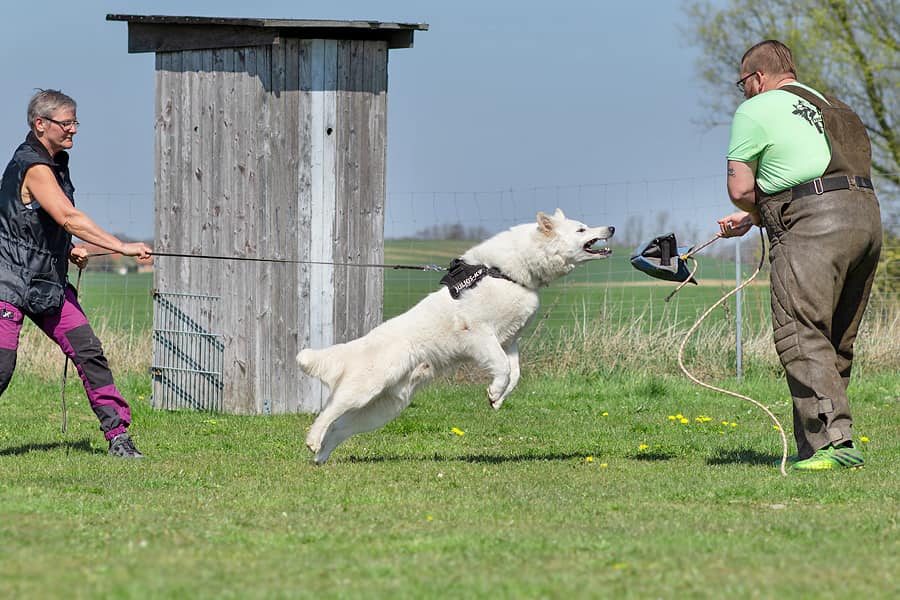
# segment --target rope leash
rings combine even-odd
[[[691,249],[686,253],[680,256],[681,261],[690,259],[694,260],[694,270],[690,272],[690,275],[682,282],[665,298],[665,302],[669,302],[672,297],[692,280],[699,264],[692,256],[702,250],[721,238],[721,234],[717,233],[714,237],[697,247]]]
[[[678,364],[684,374],[693,382],[700,386],[717,392],[735,397],[751,403],[763,410],[774,423],[782,442],[782,454],[780,466],[780,471],[783,476],[787,476],[786,467],[788,452],[788,445],[786,436],[780,422],[767,407],[753,398],[703,382],[688,371],[683,362],[684,349],[688,341],[696,329],[706,318],[710,314],[730,297],[735,294],[753,281],[761,270],[765,256],[765,246],[762,234],[762,228],[760,228],[761,250],[760,262],[752,275],[709,307],[697,320],[688,331],[681,342],[678,353]],[[693,259],[694,266],[691,272],[691,278],[699,267],[699,263],[691,256],[720,238],[721,234],[717,234],[713,239],[683,255],[682,259]],[[665,299],[667,301],[685,284],[683,283]]]

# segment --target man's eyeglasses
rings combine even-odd
[[[45,116],[41,118],[57,125],[64,130],[68,130],[77,129],[80,124],[77,120],[61,121],[56,120]]]
[[[742,94],[745,94],[745,85],[747,80],[757,74],[757,72],[753,72],[734,83]]]

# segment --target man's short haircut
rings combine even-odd
[[[797,73],[791,50],[784,44],[776,40],[766,40],[755,45],[746,51],[741,60],[742,71],[750,73],[758,71],[770,75],[789,74],[796,78]]]
[[[34,128],[35,120],[40,117],[50,118],[55,112],[61,108],[69,108],[76,109],[77,105],[74,99],[58,90],[48,89],[49,90],[38,89],[29,102],[27,110],[27,122],[30,129]]]

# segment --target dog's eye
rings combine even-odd
[[[582,227],[576,230],[577,233],[582,233],[586,231],[586,228]]]

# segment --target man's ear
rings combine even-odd
[[[553,233],[554,227],[553,218],[549,216],[543,212],[538,212],[537,217],[537,222],[539,231],[545,235],[549,236]]]

